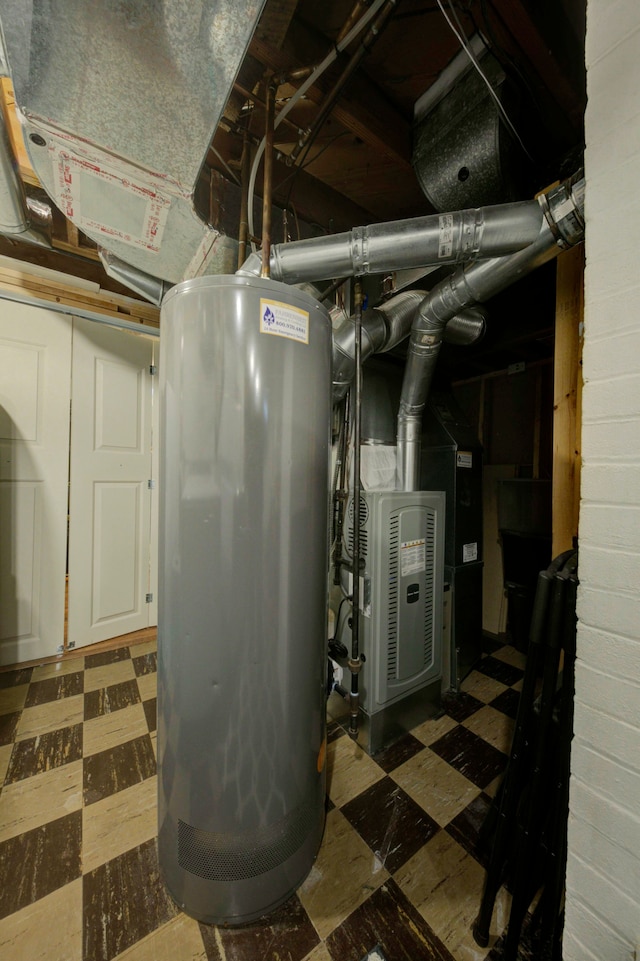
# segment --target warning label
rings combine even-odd
[[[400,555],[401,563],[401,576],[403,577],[424,571],[426,567],[426,543],[424,538],[412,541],[402,542]]]
[[[260,332],[288,338],[308,345],[309,339],[309,312],[285,304],[265,299],[260,299]]]
[[[453,217],[450,213],[439,217],[439,241],[438,258],[448,258],[452,256],[453,250]]]

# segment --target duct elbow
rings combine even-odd
[[[262,259],[260,253],[253,251],[240,268],[236,271],[236,275],[250,277],[258,277],[261,275],[262,265]],[[272,279],[280,279],[275,277],[272,272]]]

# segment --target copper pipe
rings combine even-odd
[[[251,159],[251,154],[248,133],[245,128],[243,139],[243,147],[241,159],[241,202],[239,232],[238,265],[238,270],[242,265],[247,256],[248,226],[248,186],[250,173]]]
[[[369,5],[363,0],[356,0],[356,3],[340,31],[335,41],[336,45],[344,38],[352,27],[361,16]]]
[[[262,260],[261,277],[270,278],[271,226],[272,194],[273,186],[273,160],[274,124],[276,85],[272,77],[267,83],[265,148],[264,159],[263,188],[262,245]]]
[[[248,100],[252,101],[256,105],[266,109],[266,101],[260,96],[253,93],[236,81],[234,84],[234,90],[235,90]],[[299,125],[285,117],[283,123],[299,134],[300,130]],[[282,83],[279,77],[276,82],[279,84]]]

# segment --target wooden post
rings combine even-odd
[[[560,254],[557,261],[556,311],[554,369],[553,473],[552,508],[552,557],[571,547],[577,535],[580,497],[580,463],[582,364],[582,331],[584,311],[584,247],[580,245]]]

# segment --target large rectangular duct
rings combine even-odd
[[[2,0],[2,23],[7,63],[0,67],[11,74],[32,166],[44,188],[66,217],[98,244],[147,274],[174,282],[196,274],[207,257],[214,254],[218,234],[199,217],[192,203],[196,181],[265,0],[132,0],[128,2],[73,0]]]

